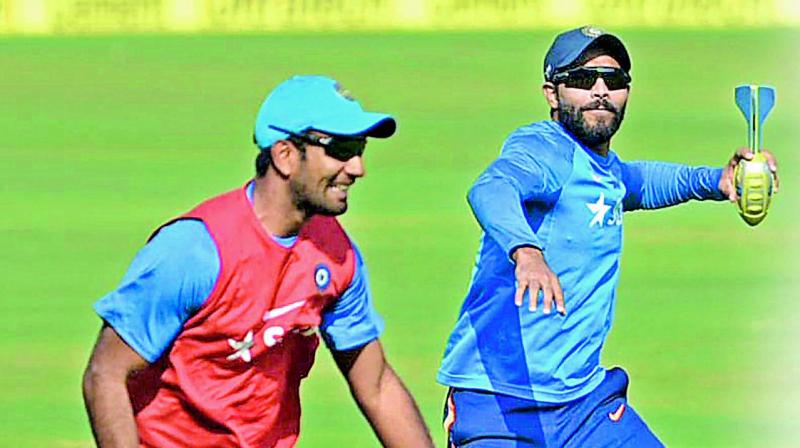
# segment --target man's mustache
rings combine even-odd
[[[591,110],[598,110],[600,109],[607,110],[613,113],[618,113],[618,109],[609,101],[605,99],[599,99],[592,102],[580,108],[580,112]]]

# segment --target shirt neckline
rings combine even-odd
[[[277,236],[270,233],[265,230],[264,234],[265,233],[275,242],[281,246],[287,249],[291,249],[297,241],[298,235],[283,237]],[[248,202],[252,208],[254,205],[254,194],[255,182],[252,180],[247,183],[245,190]]]
[[[604,168],[608,168],[613,165],[617,157],[615,152],[609,147],[607,156],[603,157],[587,147],[568,131],[563,126],[560,122],[554,120],[550,120],[549,124],[556,129],[560,133],[569,139],[586,153],[599,165]]]

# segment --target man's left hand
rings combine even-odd
[[[726,195],[731,202],[735,202],[739,199],[735,187],[734,170],[741,160],[751,160],[754,154],[747,148],[739,148],[733,155],[728,163],[723,169],[723,173],[720,179],[719,188],[722,193]],[[779,185],[778,170],[777,160],[773,154],[766,150],[762,150],[774,179],[773,194],[777,193]]]

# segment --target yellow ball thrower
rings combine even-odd
[[[766,216],[771,200],[773,189],[774,179],[766,158],[761,150],[763,123],[775,104],[775,89],[769,86],[749,85],[742,85],[735,88],[735,101],[748,123],[748,140],[749,148],[753,155],[752,160],[741,160],[735,168],[734,175],[735,186],[739,197],[737,203],[738,211],[745,222],[752,226],[759,224]]]

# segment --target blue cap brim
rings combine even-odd
[[[387,138],[393,135],[397,127],[395,119],[391,115],[369,112],[363,112],[356,117],[340,115],[324,117],[311,124],[310,128],[328,134],[344,136],[359,136],[381,138]]]

